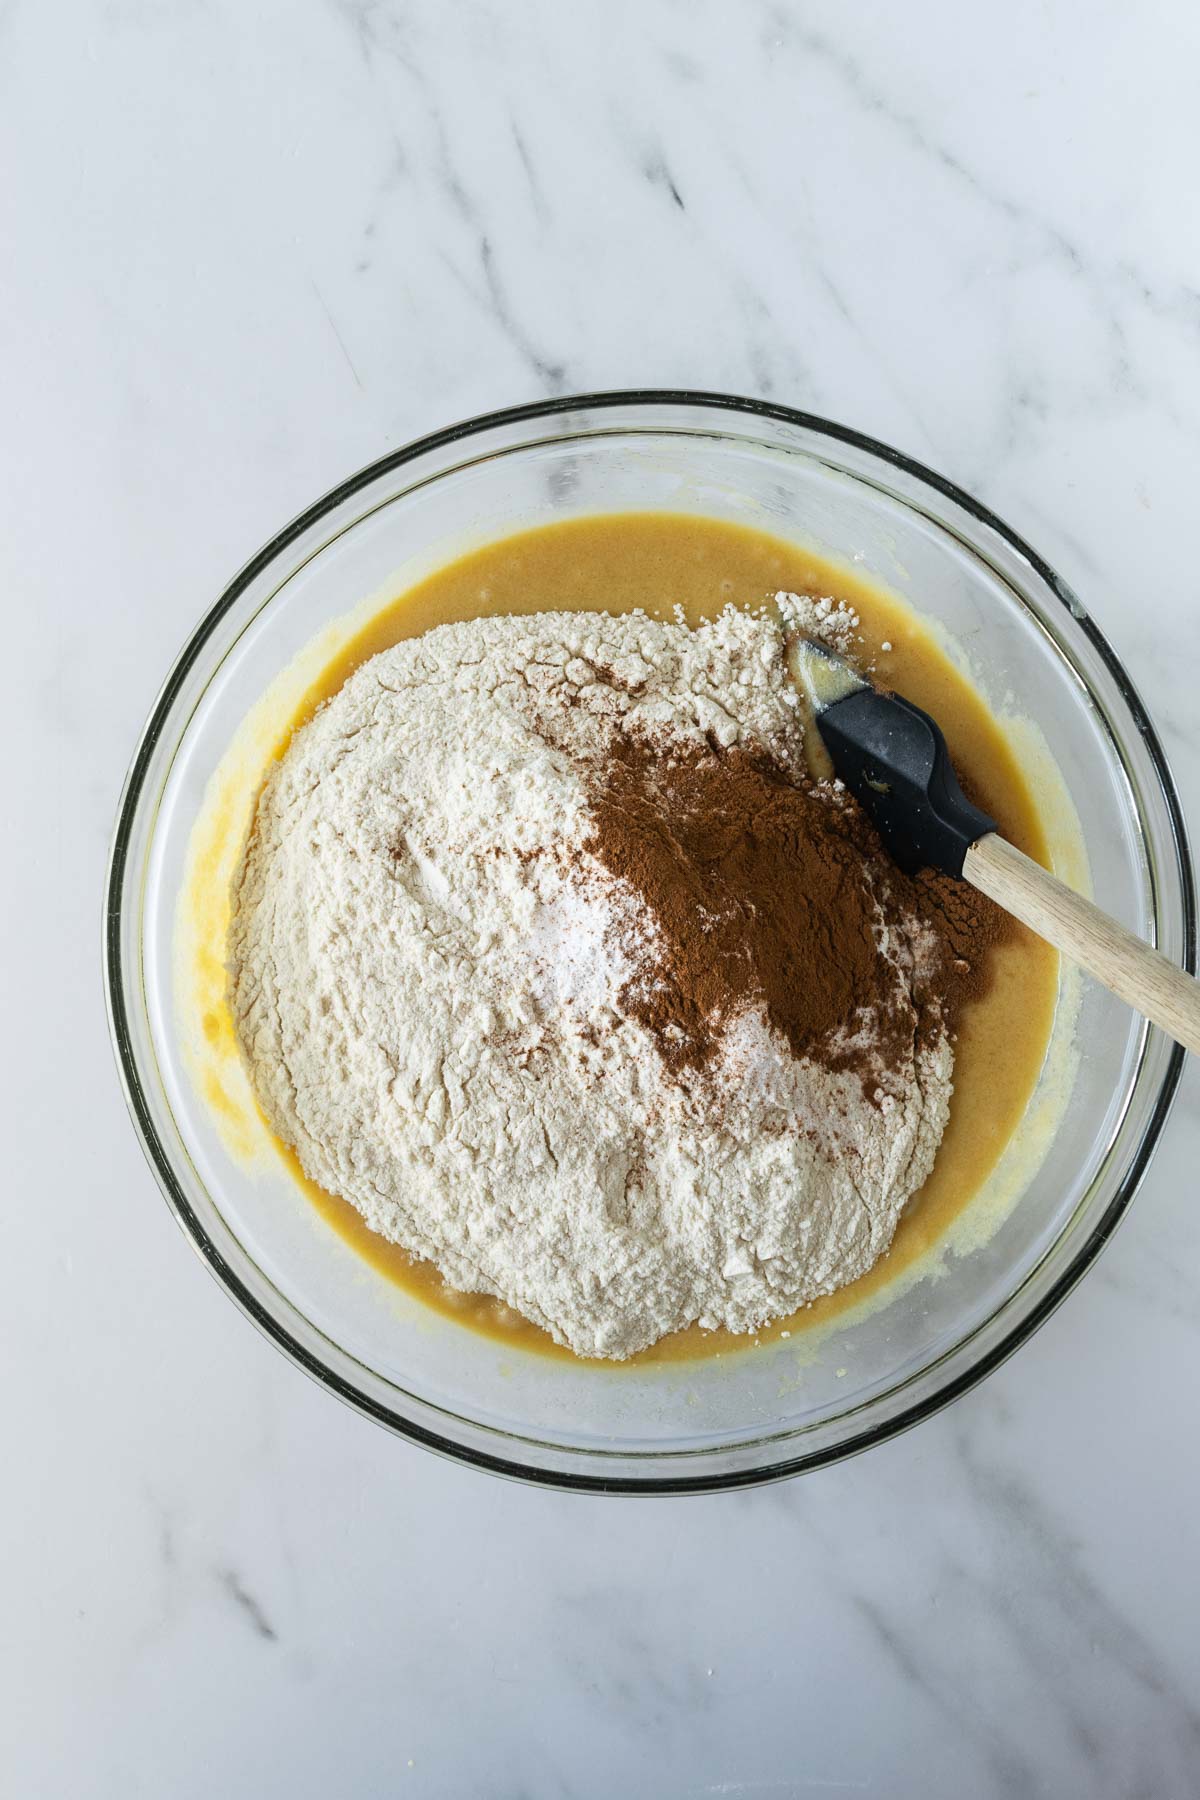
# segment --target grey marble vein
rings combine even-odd
[[[511,121],[512,138],[527,182],[531,204],[535,217],[540,225],[547,226],[552,222],[553,215],[545,196],[542,179],[526,138],[517,119],[513,117]]]
[[[1062,262],[1074,274],[1104,277],[1118,285],[1124,296],[1195,335],[1200,334],[1200,290],[1186,281],[1162,292],[1124,258],[1101,260],[1058,224],[995,185],[961,157],[866,73],[863,62],[825,34],[805,28],[795,8],[771,7],[765,47],[771,52],[781,44],[821,63],[838,77],[855,104],[884,121],[912,151],[934,163],[1010,224],[1033,231],[1041,248]],[[1110,327],[1118,338],[1122,336],[1119,320],[1109,318]]]
[[[925,1654],[926,1645],[910,1640],[885,1614],[882,1608],[866,1594],[852,1595],[852,1604],[906,1684],[929,1706],[940,1721],[941,1728],[956,1735],[963,1734],[978,1746],[994,1780],[994,1791],[1017,1796],[1031,1796],[1041,1791],[1035,1764],[997,1723],[975,1708],[971,1680],[947,1661]]]
[[[687,210],[685,201],[661,145],[646,153],[641,165],[644,177],[653,186],[663,189],[673,204],[683,213]]]
[[[219,1568],[214,1571],[217,1581],[256,1636],[269,1643],[278,1642],[278,1632],[267,1616],[261,1604],[245,1585],[237,1571],[231,1568]]]
[[[357,387],[362,390],[363,383],[328,304],[315,281],[311,281],[312,290],[324,314],[336,343]]]

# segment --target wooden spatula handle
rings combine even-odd
[[[1200,983],[995,833],[986,833],[967,850],[962,876],[1098,980],[1104,986],[1193,1052],[1200,1053]]]

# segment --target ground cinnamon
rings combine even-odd
[[[792,778],[765,756],[745,749],[674,745],[624,738],[616,741],[593,800],[594,833],[587,847],[608,870],[643,894],[660,950],[649,977],[639,970],[622,995],[623,1005],[654,1034],[665,1061],[674,1069],[701,1066],[716,1053],[726,1021],[751,1004],[760,1004],[797,1056],[816,1055],[828,1066],[858,1068],[865,1078],[911,1054],[914,1032],[951,1023],[960,1003],[987,980],[988,950],[999,934],[1002,914],[962,884],[927,872],[910,881],[888,859],[866,815],[847,792]],[[914,1004],[897,998],[897,985],[879,952],[880,903],[886,916],[917,912],[933,928],[913,982]],[[854,1029],[865,1008],[872,1021],[872,1041],[865,1045]]]

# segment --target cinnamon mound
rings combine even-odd
[[[963,998],[980,991],[1003,914],[965,885],[927,870],[911,881],[891,863],[865,813],[848,792],[832,784],[793,779],[767,756],[746,749],[617,738],[593,797],[594,832],[585,848],[609,871],[643,895],[658,948],[650,974],[639,972],[622,991],[622,1004],[653,1036],[668,1068],[700,1067],[717,1055],[725,1024],[752,1005],[761,1006],[796,1056],[812,1056],[831,1069],[855,1069],[867,1084],[911,1056],[914,1036],[950,1027]]]

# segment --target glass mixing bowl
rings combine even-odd
[[[685,511],[756,525],[843,559],[911,598],[967,651],[975,678],[998,707],[1013,693],[1042,732],[1077,812],[1096,892],[1111,911],[1178,961],[1194,967],[1194,888],[1178,800],[1155,732],[1124,670],[1073,594],[1013,531],[950,483],[863,435],[781,407],[720,395],[634,391],[551,401],[471,420],[414,443],[349,479],[288,526],[235,578],[187,643],[150,714],[120,805],[108,883],[105,948],[110,1025],[130,1111],[152,1168],[181,1226],[231,1298],[286,1354],[334,1393],[403,1436],[484,1469],[562,1487],[617,1492],[686,1492],[750,1484],[813,1468],[881,1441],[963,1393],[1032,1333],[1081,1276],[1116,1226],[1146,1170],[1179,1078],[1183,1053],[1097,986],[1082,992],[1071,1102],[1030,1185],[988,1242],[865,1313],[848,1312],[821,1332],[707,1361],[613,1367],[546,1358],[455,1324],[377,1275],[321,1222],[284,1173],[252,1175],[229,1151],[191,1080],[172,997],[171,937],[190,833],[208,781],[245,714],[313,636],[368,595],[401,587],[470,544],[581,513],[639,509]]]

